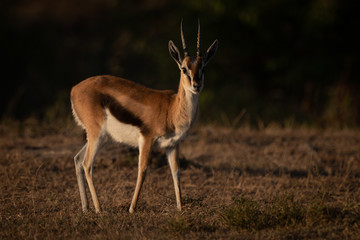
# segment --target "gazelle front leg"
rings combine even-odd
[[[179,146],[178,144],[175,148],[169,149],[166,152],[168,160],[172,175],[174,184],[176,199],[177,203],[177,207],[180,212],[181,210],[181,199],[180,180],[180,171],[178,159],[179,155]]]
[[[139,155],[138,170],[138,174],[135,191],[132,200],[129,211],[131,213],[133,213],[136,206],[140,191],[145,178],[147,166],[148,166],[148,162],[151,149],[152,142],[152,138],[145,138],[144,136],[140,136],[139,141]]]

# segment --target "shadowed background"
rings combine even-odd
[[[353,1],[328,0],[294,1],[279,0],[267,1],[209,0],[168,2],[163,0],[133,1],[100,0],[84,1],[19,0],[15,1],[1,1],[0,6],[0,36],[1,71],[0,118],[13,118],[21,120],[31,117],[44,121],[52,121],[70,116],[69,92],[72,86],[90,76],[102,74],[112,74],[132,80],[153,88],[177,90],[180,72],[169,55],[167,45],[170,38],[181,49],[179,22],[184,18],[184,31],[191,53],[195,55],[197,23],[197,17],[201,19],[203,52],[215,39],[219,40],[218,52],[208,65],[205,78],[205,87],[200,99],[201,121],[231,126],[246,125],[260,127],[274,123],[281,126],[304,125],[320,127],[358,127],[360,123],[359,32],[360,20]]]

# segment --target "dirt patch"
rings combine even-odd
[[[0,239],[32,238],[118,239],[167,239],[171,238],[188,239],[210,238],[257,239],[346,239],[357,238],[360,233],[360,131],[302,130],[289,130],[269,129],[261,131],[225,129],[212,127],[200,127],[192,131],[181,146],[181,180],[183,211],[179,213],[176,209],[176,202],[170,170],[162,153],[154,153],[135,214],[129,214],[128,210],[135,185],[137,173],[137,150],[111,143],[103,147],[95,161],[94,182],[103,212],[96,215],[90,199],[90,213],[82,214],[73,161],[74,156],[84,143],[79,130],[52,131],[37,126],[38,130],[25,131],[16,129],[3,131],[0,140],[0,185],[1,193],[0,212],[1,216]]]

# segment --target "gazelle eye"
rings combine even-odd
[[[186,74],[187,71],[186,68],[182,68],[183,73]]]

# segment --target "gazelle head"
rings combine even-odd
[[[190,91],[195,94],[198,94],[203,89],[204,83],[204,69],[208,62],[214,55],[217,49],[218,45],[218,40],[215,40],[211,46],[207,50],[205,54],[201,54],[200,35],[200,21],[198,21],[197,47],[197,52],[196,57],[190,57],[184,36],[183,31],[182,24],[182,20],[180,25],[182,43],[184,52],[184,58],[182,59],[178,49],[175,45],[170,39],[169,44],[169,51],[171,56],[177,64],[181,72],[181,76],[180,80],[182,85],[185,89]]]

